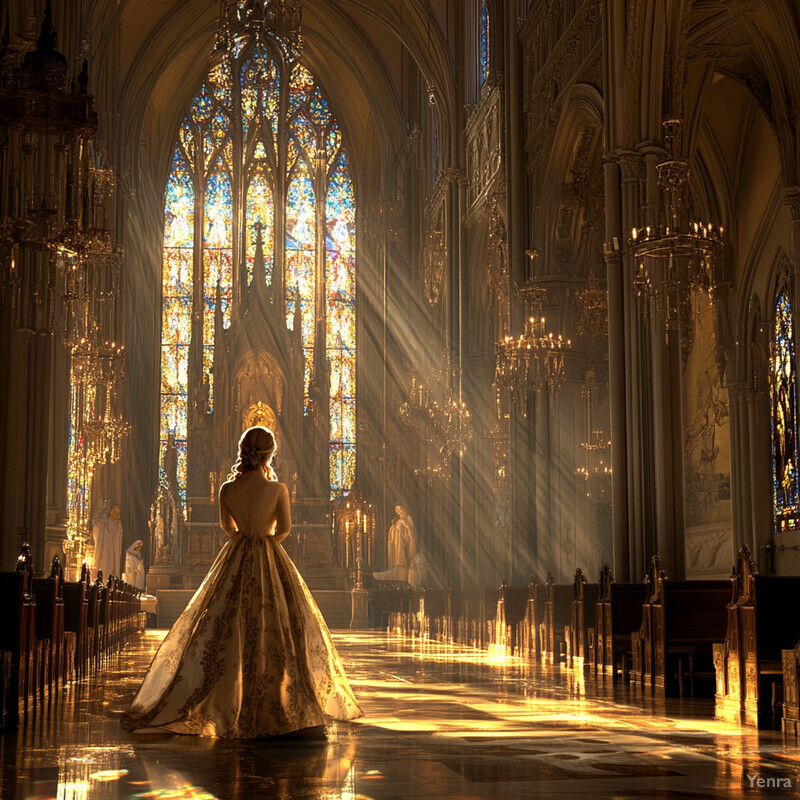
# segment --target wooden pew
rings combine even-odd
[[[388,628],[390,632],[405,635],[413,635],[416,630],[415,620],[419,609],[419,593],[407,586],[390,586],[386,585],[376,590],[371,590],[371,603],[370,620],[378,627]]]
[[[761,576],[757,572],[748,546],[740,547],[731,581],[731,600],[727,607],[727,627],[723,639],[714,648],[718,715],[742,721],[749,725],[770,726],[777,723],[779,702],[786,674],[786,651],[793,652],[800,635],[800,616],[796,612],[800,598],[800,577]]]
[[[601,567],[599,593],[596,610],[595,659],[595,669],[597,673],[610,676],[615,680],[619,679],[626,680],[632,656],[631,645],[631,634],[640,627],[642,620],[642,605],[647,600],[649,583],[615,583],[609,564],[605,563]]]
[[[103,650],[104,640],[104,618],[105,586],[103,580],[102,571],[98,570],[97,579],[88,585],[88,612],[87,617],[90,667],[96,668]]]
[[[45,578],[34,578],[32,587],[36,602],[36,637],[43,650],[43,657],[40,664],[41,680],[41,690],[45,688],[52,693],[64,680],[63,660],[64,656],[65,625],[63,591],[63,570],[60,565],[58,556],[54,556],[49,577]]]
[[[783,709],[782,726],[783,732],[796,738],[800,738],[800,690],[799,686],[800,672],[800,640],[793,649],[786,649],[782,651],[783,691]]]
[[[577,567],[573,584],[573,593],[571,627],[571,646],[568,655],[568,664],[575,667],[577,659],[581,667],[590,667],[594,662],[594,644],[596,640],[596,626],[597,606],[601,585],[588,583],[581,569]]]
[[[726,610],[730,591],[728,581],[710,580],[671,581],[667,577],[658,559],[654,556],[650,575],[651,595],[643,606],[643,619],[649,615],[649,621],[641,627],[643,661],[643,683],[652,687],[656,693],[668,696],[683,696],[686,678],[692,695],[699,694],[711,696],[713,692],[713,644],[724,636],[727,620]],[[708,685],[704,686],[699,682],[708,678]]]
[[[539,623],[543,615],[543,601],[540,597],[539,587],[534,574],[531,574],[528,587],[528,595],[526,603],[524,616],[518,624],[517,641],[519,645],[519,655],[525,658],[533,659],[537,658],[540,652],[539,643]]]
[[[457,620],[455,626],[455,642],[463,646],[476,646],[478,635],[476,627],[476,621],[480,614],[480,609],[482,589],[470,588],[459,591],[458,596],[453,596],[453,600],[458,599],[459,603]],[[457,613],[453,608],[453,614]]]
[[[63,584],[63,591],[65,614],[65,680],[71,680],[75,677],[83,675],[88,667],[90,654],[90,648],[88,622],[88,595],[89,575],[85,562],[82,567],[80,580],[74,582],[68,581]]]
[[[552,663],[558,663],[561,659],[562,644],[566,647],[567,639],[572,621],[572,602],[574,594],[574,588],[572,584],[556,585],[552,574],[548,573],[545,586],[545,595],[542,652],[543,658]]]
[[[32,593],[32,562],[30,548],[26,543],[22,549],[14,571],[0,573],[0,606],[4,611],[4,621],[0,629],[0,650],[6,654],[3,659],[3,688],[2,729],[9,729],[18,726],[21,711],[27,710],[29,695],[36,693],[35,673],[36,623],[35,610],[35,599]]]
[[[500,588],[484,587],[480,589],[478,609],[478,616],[475,622],[475,646],[481,649],[487,649],[490,641],[490,637],[494,622],[494,616],[496,613],[497,605],[500,595]]]
[[[421,591],[419,610],[420,630],[420,637],[436,640],[441,640],[444,626],[444,619],[446,611],[446,603],[447,595],[446,590],[423,587]]]
[[[495,618],[487,623],[488,631],[488,644],[503,650],[508,654],[517,654],[521,648],[521,642],[518,637],[520,632],[520,624],[525,618],[529,593],[529,587],[510,587],[504,578],[500,585]]]
[[[642,685],[652,688],[654,671],[654,662],[652,622],[652,610],[651,605],[655,598],[659,578],[666,575],[662,567],[659,556],[652,556],[643,584],[645,588],[645,598],[641,606],[641,612],[638,630],[631,631],[631,660],[630,683]]]
[[[465,591],[461,589],[456,589],[448,586],[446,596],[446,608],[444,620],[444,627],[443,634],[444,640],[450,643],[455,643],[459,642],[459,627],[465,604]]]

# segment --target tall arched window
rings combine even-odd
[[[330,485],[333,498],[350,490],[355,474],[355,360],[356,356],[355,291],[355,202],[349,162],[339,126],[315,78],[305,67],[288,59],[278,40],[263,35],[239,37],[210,71],[180,127],[165,195],[160,416],[160,438],[162,451],[172,436],[178,452],[178,484],[185,499],[186,487],[190,353],[195,317],[194,336],[202,335],[202,380],[209,411],[214,410],[214,356],[217,304],[225,328],[229,327],[236,294],[252,277],[260,231],[267,283],[283,292],[287,325],[291,330],[299,316],[305,368],[304,395],[309,412],[309,386],[314,370],[315,338],[324,312],[316,306],[324,301],[325,343],[330,381]]]
[[[774,307],[773,326],[773,336],[771,346],[771,391],[774,513],[776,530],[789,530],[798,527],[798,515],[800,500],[800,483],[798,476],[797,408],[796,361],[793,331],[792,304],[788,286],[784,285],[778,291]]]
[[[479,34],[479,85],[482,87],[488,78],[490,66],[490,17],[487,2],[487,0],[481,0],[480,7]]]

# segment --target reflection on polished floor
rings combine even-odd
[[[76,684],[16,733],[0,736],[3,798],[77,800],[124,798],[220,798],[226,800],[273,798],[320,800],[397,800],[401,798],[619,798],[721,798],[796,795],[800,764],[800,747],[778,733],[757,731],[712,720],[711,701],[658,704],[621,691],[615,699],[591,696],[591,686],[557,670],[547,674],[515,659],[498,658],[463,648],[398,639],[380,632],[341,632],[335,637],[366,715],[356,722],[331,725],[328,741],[238,742],[175,736],[136,736],[122,730],[118,722],[164,633],[150,630],[110,663],[91,685]],[[751,789],[747,775],[763,777],[775,789]]]

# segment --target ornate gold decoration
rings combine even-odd
[[[245,427],[260,426],[266,427],[274,431],[276,424],[276,415],[272,408],[259,400],[256,403],[249,407],[245,415]]]
[[[356,589],[363,589],[363,577],[365,572],[371,572],[374,549],[376,522],[373,506],[366,501],[355,486],[346,496],[336,503],[333,509],[333,518],[334,532],[337,554],[340,564],[347,569],[352,587]]]
[[[487,273],[492,293],[496,297],[503,316],[507,316],[510,291],[510,280],[507,255],[506,229],[499,200],[495,197],[492,202],[492,207],[489,217],[489,232],[487,248]]]
[[[687,161],[674,156],[675,139],[679,136],[682,124],[681,120],[664,120],[668,157],[658,165],[659,181],[665,203],[662,220],[659,224],[632,229],[629,244],[630,252],[636,263],[634,285],[640,296],[652,301],[659,319],[664,325],[667,341],[671,331],[679,329],[681,320],[681,306],[686,304],[686,296],[698,291],[707,292],[713,303],[715,290],[721,279],[720,273],[724,243],[724,229],[709,222],[694,220],[689,217],[690,198],[689,183],[690,168]]]

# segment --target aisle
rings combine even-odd
[[[341,632],[335,637],[367,717],[354,723],[332,725],[328,742],[231,742],[172,736],[130,736],[117,724],[164,632],[147,632],[91,684],[79,683],[17,733],[0,736],[2,798],[80,800],[123,798],[219,798],[223,800],[258,800],[275,797],[296,800],[397,800],[401,798],[488,798],[529,800],[533,798],[726,798],[792,795],[796,790],[751,791],[745,773],[796,782],[800,769],[800,750],[775,733],[760,733],[707,719],[708,703],[689,703],[650,708],[652,714],[643,714],[636,698],[585,698],[583,685],[561,675],[532,674],[524,664],[447,646],[417,645],[376,632]]]

